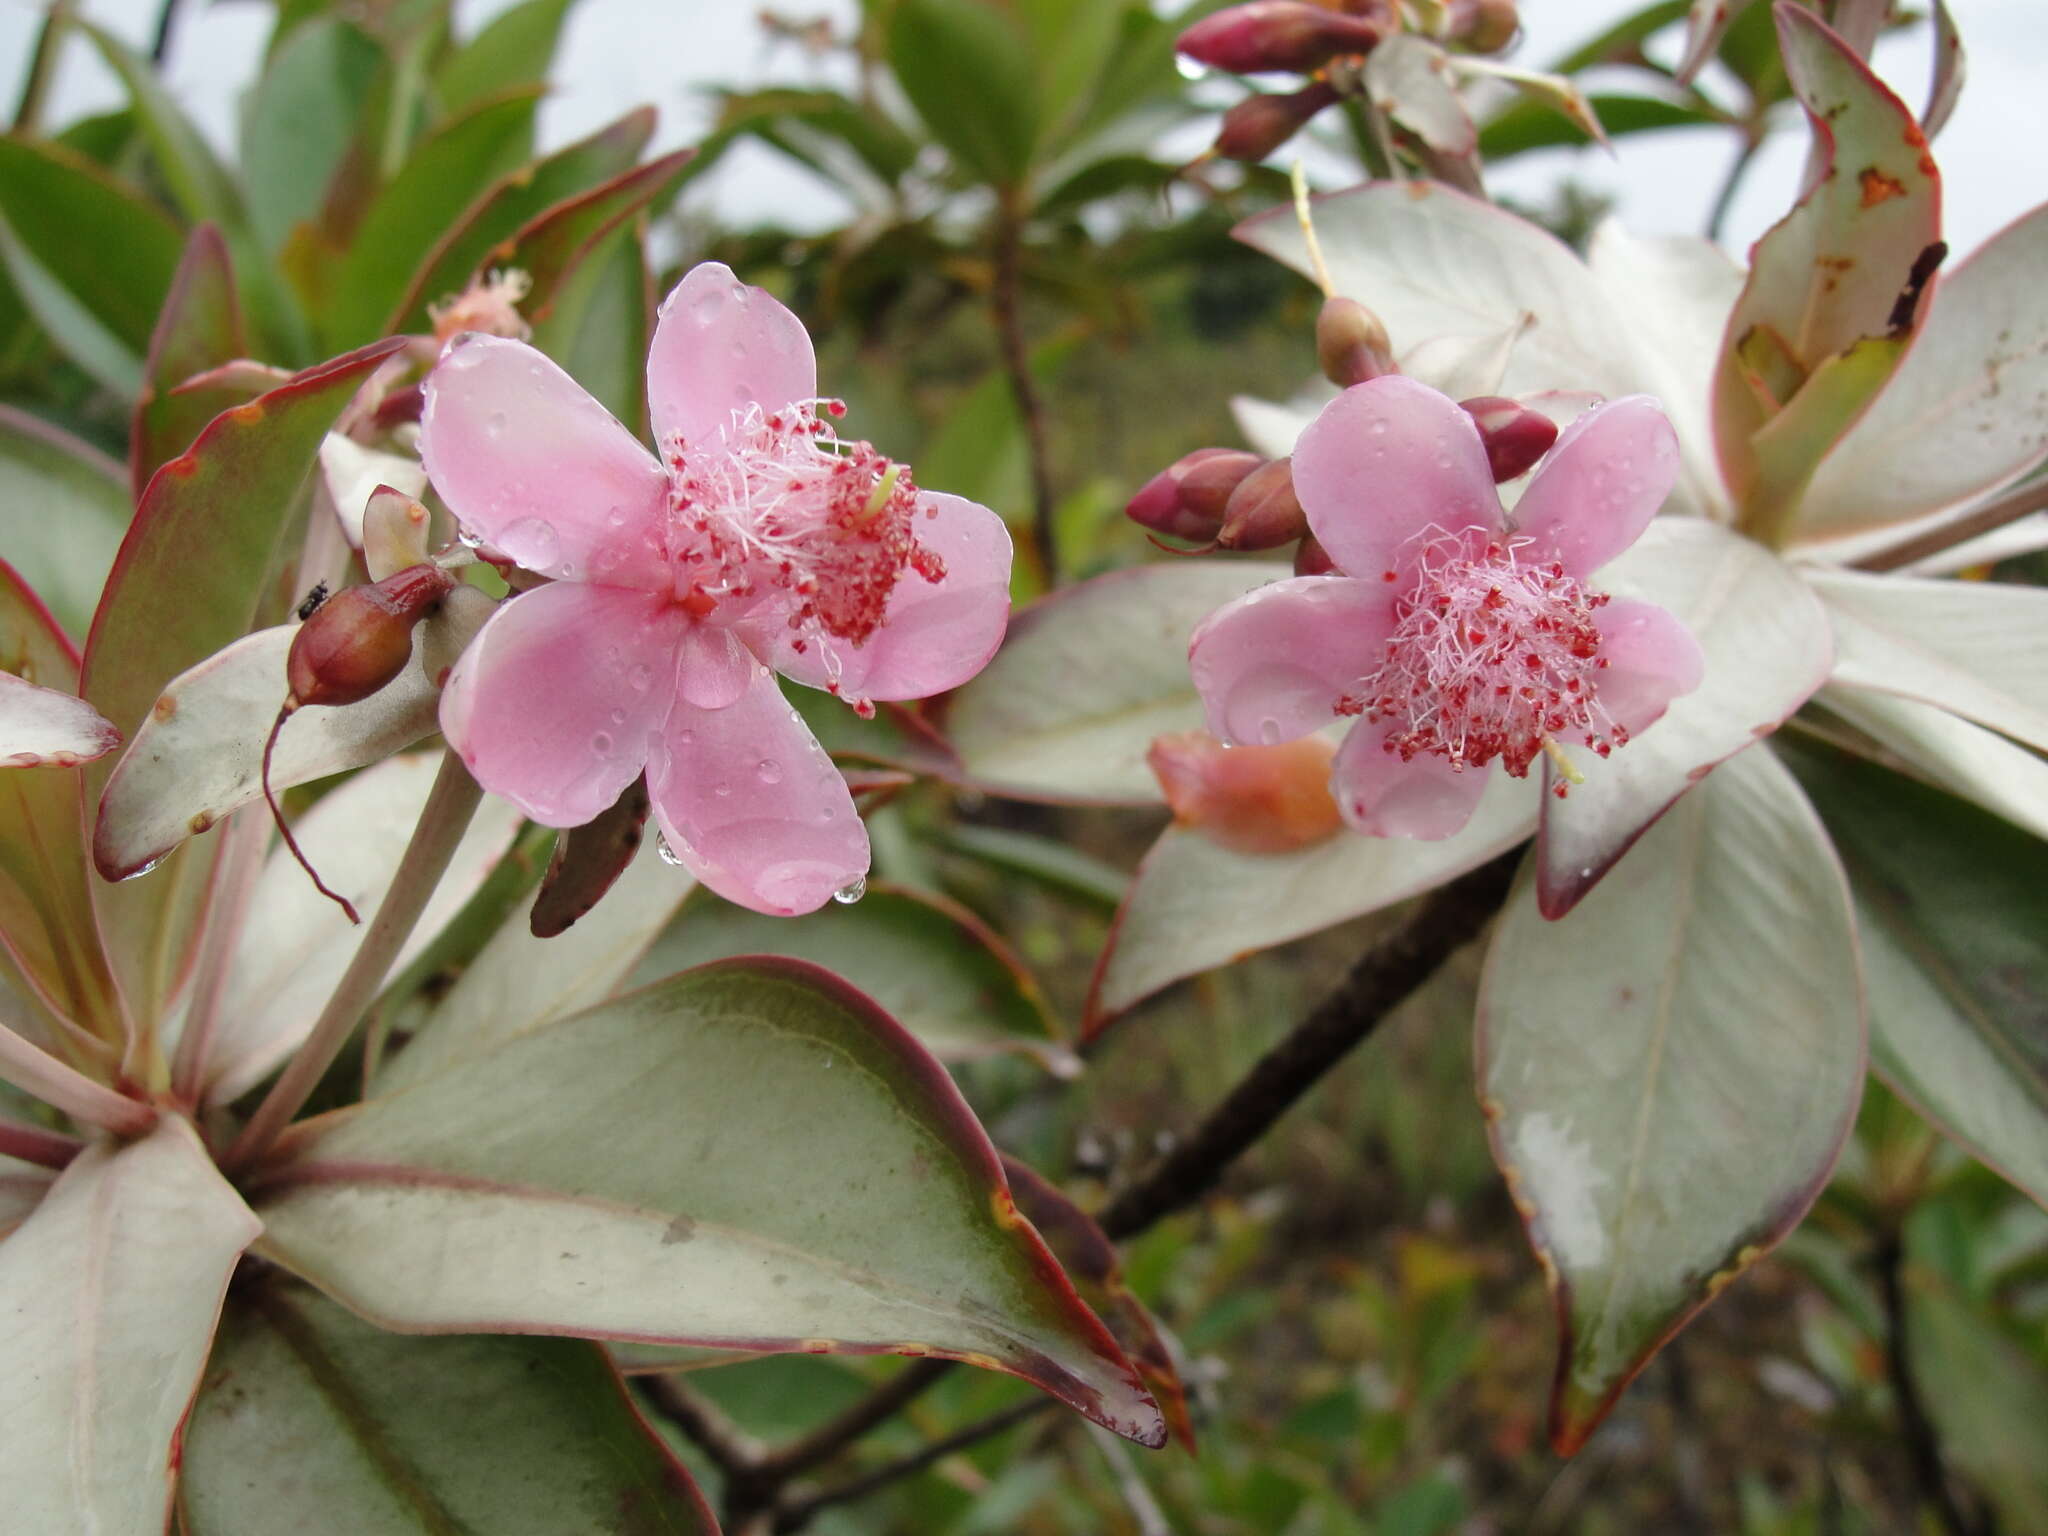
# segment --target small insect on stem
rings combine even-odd
[[[329,584],[324,579],[316,583],[296,608],[297,616],[302,622],[309,619],[326,602],[329,592]]]

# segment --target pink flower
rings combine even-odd
[[[1332,766],[1331,787],[1346,822],[1366,835],[1440,840],[1463,828],[1482,792],[1488,763],[1522,777],[1541,754],[1588,749],[1603,757],[1657,720],[1672,699],[1698,686],[1704,661],[1694,637],[1664,609],[1595,592],[1586,578],[1636,540],[1671,489],[1679,464],[1676,436],[1653,399],[1636,395],[1589,409],[1562,434],[1509,517],[1500,507],[1484,447],[1469,415],[1445,396],[1405,376],[1387,376],[1346,389],[1301,435],[1293,456],[1295,485],[1313,533],[1343,574],[1280,580],[1225,606],[1200,625],[1191,642],[1191,667],[1214,734],[1231,743],[1271,743],[1308,734],[1340,715],[1358,716]]]
[[[779,690],[774,671],[872,710],[871,700],[919,698],[961,684],[993,655],[1007,624],[1011,541],[995,514],[961,498],[926,492],[867,443],[840,441],[830,426],[845,407],[817,397],[813,348],[799,320],[769,295],[712,263],[694,268],[663,303],[647,366],[658,460],[547,357],[518,341],[479,335],[458,338],[426,382],[420,450],[434,483],[469,535],[551,581],[503,604],[453,669],[441,705],[442,728],[481,783],[547,826],[570,827],[590,821],[646,770],[657,824],[670,848],[699,880],[730,900],[776,915],[810,911],[866,874],[870,848],[844,779]]]

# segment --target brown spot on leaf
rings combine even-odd
[[[260,402],[251,402],[233,407],[227,412],[236,423],[246,426],[253,425],[263,420],[266,413],[265,408]]]
[[[188,824],[192,833],[196,835],[209,831],[214,824],[214,818],[211,813],[203,810],[191,816]]]
[[[1901,181],[1886,174],[1873,165],[1865,168],[1857,174],[1861,189],[1860,206],[1867,209],[1894,198],[1905,196],[1906,190]]]
[[[169,720],[178,708],[176,697],[168,692],[159,697],[152,707],[152,714],[159,720]]]
[[[678,1214],[670,1222],[664,1231],[661,1242],[664,1247],[688,1241],[693,1239],[697,1223],[693,1218],[686,1214]]]

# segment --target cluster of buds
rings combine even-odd
[[[1240,75],[1284,73],[1304,77],[1303,86],[1289,93],[1256,93],[1226,111],[1211,154],[1247,163],[1259,162],[1280,148],[1321,111],[1357,88],[1362,61],[1404,26],[1395,0],[1251,0],[1213,13],[1183,31],[1175,43],[1178,54],[1197,65]],[[1442,8],[1434,42],[1488,55],[1506,49],[1520,28],[1516,0],[1449,0]]]

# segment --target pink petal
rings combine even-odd
[[[818,909],[837,891],[864,878],[869,866],[869,842],[843,777],[784,698],[767,668],[757,668],[744,695],[725,709],[706,710],[678,701],[648,768],[654,815],[669,846],[697,879],[728,900],[771,915],[794,915]]]
[[[826,651],[837,662],[840,690],[855,698],[901,700],[929,697],[960,685],[980,671],[999,647],[1008,622],[1012,542],[1003,521],[991,510],[953,494],[923,493],[919,506],[934,515],[918,518],[913,527],[917,540],[944,560],[945,576],[935,584],[906,569],[892,589],[882,626],[860,647],[834,640],[807,643],[803,652],[792,650],[786,626],[778,635],[773,663],[784,675],[813,687],[823,687],[834,675]]]
[[[724,709],[744,695],[760,663],[731,626],[693,622],[684,629],[677,657],[677,686],[682,701],[702,709]]]
[[[673,604],[629,590],[564,582],[537,588],[503,603],[457,662],[441,700],[441,729],[485,788],[513,802],[538,823],[558,827],[580,826],[611,805],[642,771],[675,699],[675,658],[686,619]]]
[[[121,742],[120,732],[83,700],[73,695],[34,685],[13,674],[0,671],[0,766],[73,766],[102,757]]]
[[[1448,838],[1464,828],[1484,792],[1491,768],[1458,768],[1439,756],[1421,754],[1407,761],[1385,748],[1387,737],[1397,726],[1392,722],[1360,723],[1345,739],[1332,768],[1332,790],[1344,819],[1354,830],[1369,836],[1433,841]]]
[[[1393,589],[1383,581],[1314,575],[1279,581],[1255,590],[1215,611],[1196,629],[1190,644],[1190,663],[1196,688],[1203,698],[1210,730],[1222,740],[1242,745],[1270,745],[1302,736],[1333,722],[1336,702],[1377,666],[1385,640],[1393,627]]]
[[[1473,527],[1491,536],[1503,523],[1486,454],[1472,419],[1449,398],[1407,377],[1392,374],[1345,390],[1299,436],[1292,459],[1295,488],[1316,538],[1347,574],[1373,580],[1413,562],[1413,541],[1432,530],[1451,534]]]
[[[1679,440],[1656,400],[1643,394],[1610,401],[1579,416],[1565,431],[1540,467],[1515,509],[1516,535],[1534,540],[1530,558],[1560,560],[1575,577],[1591,573],[1634,544],[1671,491],[1680,469]]]
[[[657,443],[667,445],[675,434],[697,442],[726,430],[734,410],[757,404],[769,412],[817,397],[815,358],[809,336],[796,316],[763,289],[745,285],[722,263],[702,263],[691,270],[663,302],[647,364],[650,407]]]
[[[421,429],[421,455],[433,484],[468,533],[502,552],[527,569],[553,577],[655,589],[671,581],[659,542],[666,516],[667,476],[646,449],[595,400],[544,354],[518,341],[474,334],[458,339],[427,377]]]
[[[1634,736],[1660,718],[1673,698],[1692,692],[1704,678],[1705,660],[1702,648],[1690,630],[1664,608],[1645,601],[1614,599],[1597,616],[1602,638],[1601,656],[1610,664],[1598,673],[1598,700],[1612,718]]]

